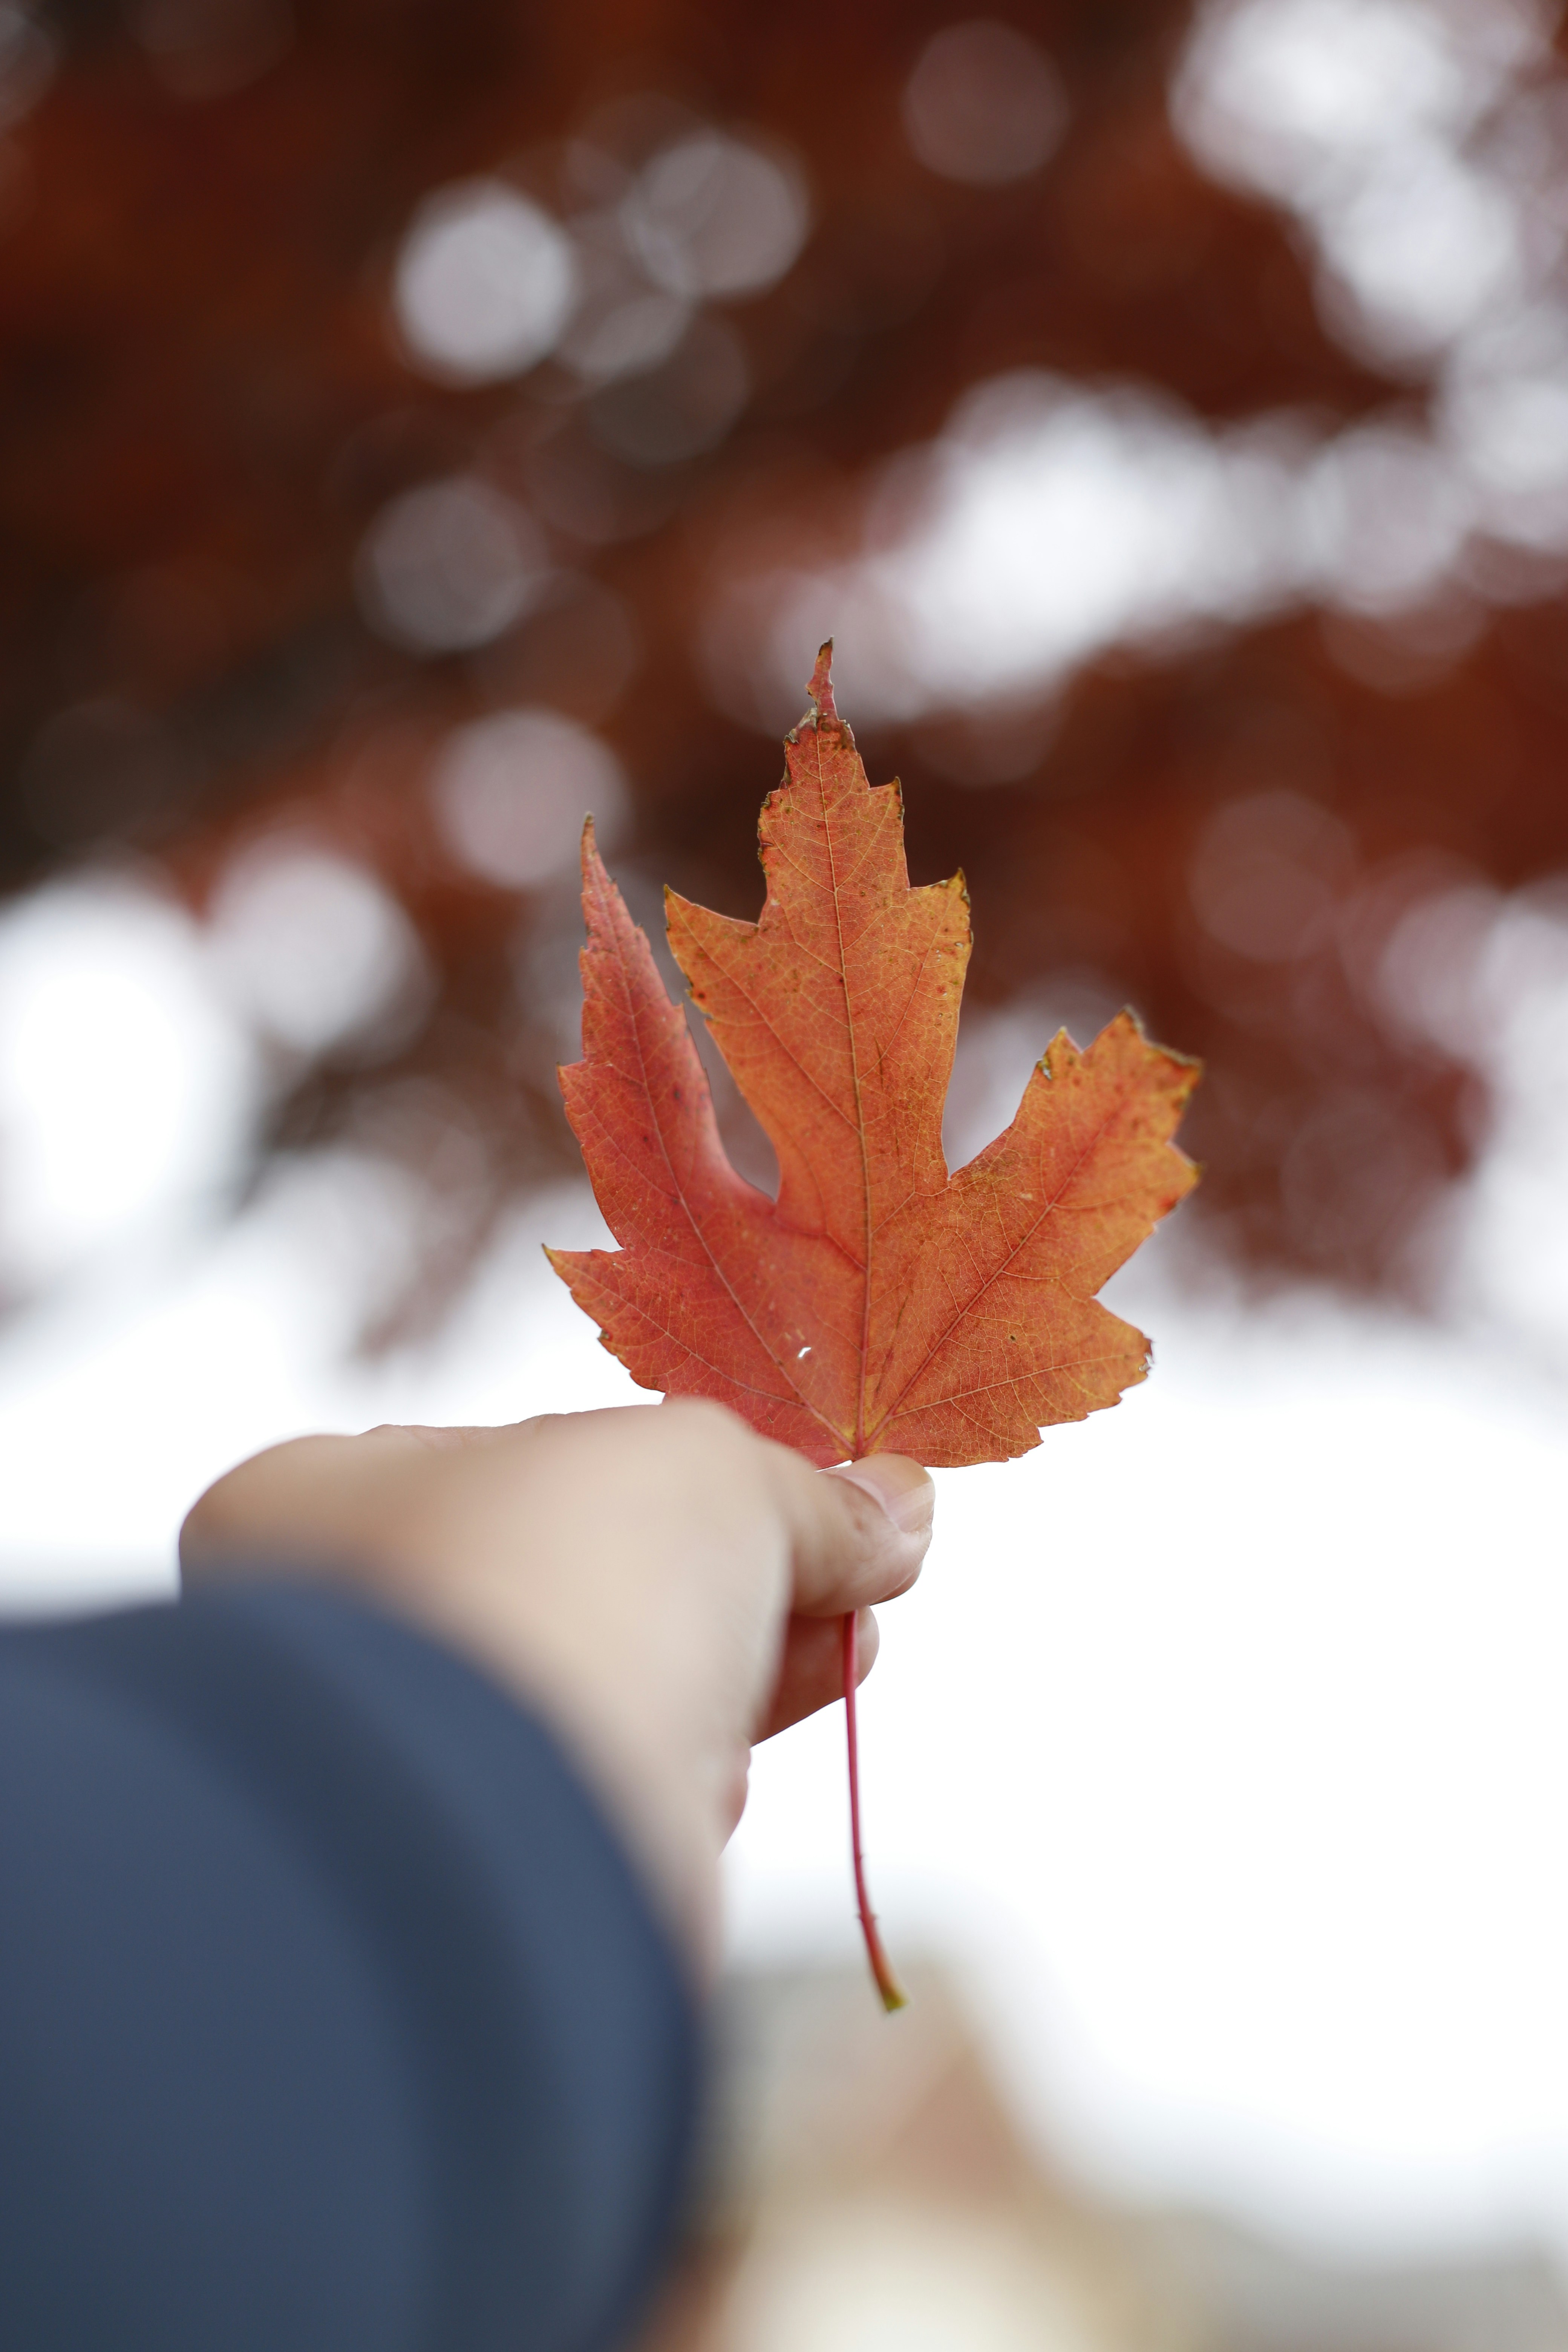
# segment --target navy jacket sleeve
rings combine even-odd
[[[0,1633],[0,2345],[47,2352],[583,2352],[621,2342],[672,2228],[694,2105],[695,2027],[681,1973],[615,1839],[548,1735],[475,1671],[402,1625],[333,1592],[259,1580],[170,1605]]]

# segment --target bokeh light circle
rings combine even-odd
[[[541,537],[526,514],[487,482],[476,477],[458,476],[420,486],[388,502],[375,519],[363,541],[356,568],[356,585],[364,616],[376,632],[413,653],[434,654],[471,648],[492,641],[528,608],[546,573],[546,559]]]
[[[1014,27],[994,20],[978,19],[948,26],[934,36],[922,50],[904,89],[902,110],[906,133],[916,156],[932,171],[946,178],[979,185],[1007,184],[1028,177],[1042,167],[1058,142],[1068,111],[1058,75],[1045,50]]]
[[[571,240],[546,212],[501,182],[477,180],[450,185],[427,198],[414,217],[397,258],[394,291],[395,311],[406,353],[414,366],[441,381],[473,385],[521,374],[554,347],[571,314],[577,294],[578,270]]]
[[[438,830],[453,856],[467,868],[507,887],[530,888],[547,882],[573,867],[584,819],[593,814],[601,843],[606,845],[618,835],[626,811],[626,790],[619,761],[598,736],[560,713],[543,707],[500,711],[454,730],[438,756],[431,781],[433,810]]]

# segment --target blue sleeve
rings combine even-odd
[[[0,2343],[58,2352],[585,2352],[620,2341],[669,2239],[689,2136],[696,2066],[694,2014],[679,1967],[610,1832],[546,1733],[474,1670],[400,1624],[335,1593],[258,1581],[172,1605],[0,1634]]]

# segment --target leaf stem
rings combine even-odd
[[[853,1864],[858,1915],[869,1964],[883,2007],[889,2013],[907,2005],[907,1997],[898,1981],[882,1945],[868,1898],[861,1842],[857,1709],[857,1616],[852,1610],[842,1620],[842,1648]]]

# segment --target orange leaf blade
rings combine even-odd
[[[825,1464],[882,1447],[947,1466],[1014,1456],[1037,1444],[1039,1428],[1112,1403],[1147,1371],[1148,1342],[1095,1302],[1094,1294],[1196,1179],[1172,1140],[1198,1066],[1148,1043],[1131,1013],[1120,1014],[1085,1053],[1060,1034],[1034,1075],[1011,1128],[950,1179],[940,1138],[970,935],[963,878],[912,889],[906,875],[899,786],[872,787],[834,703],[826,646],[811,683],[812,710],[786,741],[787,778],[764,805],[760,831],[768,896],[757,922],[735,921],[667,893],[670,942],[698,1006],[780,1157],[776,1203],[738,1177],[721,1147],[704,1075],[688,1028],[585,835],[584,1059],[561,1074],[569,1115],[618,1251],[550,1254],[611,1349],[645,1386],[721,1398],[754,1425]]]
[[[584,988],[584,1060],[560,1072],[563,1097],[605,1217],[623,1246],[618,1252],[547,1252],[578,1303],[600,1326],[604,1342],[643,1386],[722,1401],[760,1429],[826,1462],[842,1458],[842,1445],[809,1403],[791,1360],[788,1319],[778,1313],[783,1275],[773,1260],[773,1204],[732,1169],[718,1135],[708,1083],[681,1012],[667,996],[647,944],[599,859],[590,824],[583,839],[584,901],[589,937],[581,959]]]
[[[1148,1044],[1132,1014],[1121,1013],[1081,1055],[1063,1032],[1033,1074],[1014,1123],[954,1178],[938,1209],[911,1221],[893,1238],[901,1269],[889,1287],[889,1329],[870,1436],[879,1448],[907,1452],[934,1466],[1013,1456],[1037,1444],[1038,1429],[1110,1404],[1147,1374],[1148,1344],[1142,1335],[1094,1302],[1094,1294],[1197,1179],[1194,1164],[1169,1141],[1199,1075],[1195,1065]],[[904,1301],[919,1287],[926,1310],[911,1314]]]

